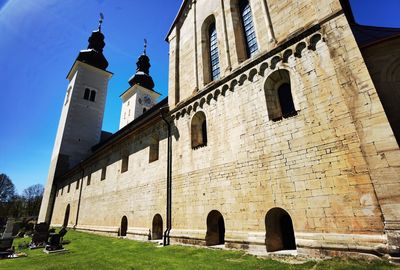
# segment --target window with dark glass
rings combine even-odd
[[[252,16],[252,13],[250,4],[248,0],[242,0],[239,5],[241,17],[242,19],[242,24],[246,41],[246,44],[247,56],[250,57],[256,52],[257,52],[258,48],[255,32],[254,27]]]
[[[88,88],[86,88],[84,94],[84,98],[85,100],[89,100],[90,94],[90,89]]]
[[[90,101],[94,102],[96,97],[96,91],[92,90],[90,93]]]
[[[84,97],[82,97],[86,100],[88,100],[92,102],[95,102],[96,96],[96,92],[95,90],[91,90],[88,88],[86,88],[84,93]]]
[[[211,76],[212,80],[214,80],[219,79],[220,75],[219,59],[218,44],[217,36],[216,27],[215,23],[212,23],[209,28],[210,51],[210,56]]]

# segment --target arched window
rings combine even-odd
[[[96,96],[96,92],[95,90],[91,90],[88,88],[86,88],[84,93],[84,97],[82,97],[86,100],[88,100],[92,102],[95,102]]]
[[[90,101],[95,102],[96,95],[96,91],[92,90],[90,94]]]
[[[217,32],[216,21],[214,15],[209,15],[204,21],[201,28],[202,59],[203,69],[203,81],[204,85],[205,85],[212,81],[220,78],[220,64],[219,53]]]
[[[191,126],[191,140],[192,148],[195,149],[207,145],[207,128],[206,117],[204,113],[200,111],[195,114],[192,119]]]
[[[219,79],[220,75],[219,56],[218,47],[218,43],[216,27],[215,23],[212,23],[209,27],[209,34],[210,54],[211,72],[211,76],[212,80],[214,80]]]
[[[270,120],[277,121],[283,118],[288,118],[297,115],[297,111],[294,104],[291,90],[290,77],[288,70],[277,70],[270,75],[266,81],[264,87],[268,113]]]
[[[86,88],[84,94],[84,98],[85,100],[89,100],[90,94],[90,89],[88,88]]]
[[[256,51],[257,53],[258,47],[255,32],[253,22],[251,7],[249,1],[250,0],[242,0],[240,1],[239,2],[239,8],[242,21],[242,25],[244,33],[246,44],[247,58],[251,57]]]

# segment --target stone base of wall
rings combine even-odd
[[[388,253],[388,244],[387,235],[381,234],[346,234],[324,233],[303,233],[299,232],[295,234],[296,238],[296,242],[297,252],[290,252],[290,254],[302,254],[314,257],[336,256],[358,258],[362,258],[381,257]],[[274,254],[277,252],[267,252],[265,241],[265,233],[261,232],[251,232],[247,233],[243,232],[226,231],[225,236],[225,248],[234,249],[241,249],[251,254],[264,255]],[[206,244],[205,239],[206,231],[200,230],[172,230],[170,235],[172,244],[185,244],[205,246]]]
[[[390,252],[399,250],[399,245],[393,246],[394,241],[399,241],[400,237],[400,230],[391,230],[387,235],[383,234],[346,234],[324,233],[305,233],[299,232],[295,233],[297,249],[289,252],[288,254],[295,255],[305,255],[313,257],[332,257],[357,258],[370,260],[385,256],[393,260],[399,258],[398,253]],[[267,256],[273,254],[283,254],[282,251],[276,252],[267,252],[265,241],[265,233],[261,232],[251,232],[247,233],[243,232],[226,231],[225,236],[225,244],[217,247],[219,248],[244,250],[251,254],[262,256]],[[171,230],[170,237],[171,244],[180,244],[189,245],[206,246],[205,236],[207,231],[201,230],[176,230]],[[114,237],[118,237],[118,227],[94,226],[80,226],[74,228],[79,231]],[[126,236],[122,237],[128,239],[140,241],[148,241],[148,228],[129,228]],[[61,224],[52,224],[53,227],[61,227]],[[390,239],[392,239],[391,245],[387,245]]]

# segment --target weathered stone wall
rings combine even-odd
[[[56,199],[52,223],[54,225],[62,225],[64,221],[65,210],[69,203],[71,208],[68,226],[71,227],[75,226],[80,229],[112,233],[116,235],[121,223],[121,217],[126,216],[128,220],[128,235],[147,239],[148,230],[152,228],[152,220],[157,213],[161,215],[165,224],[166,180],[166,131],[161,122],[137,135],[131,135],[111,148],[96,155],[89,165],[84,167],[83,184],[76,189],[77,181],[82,179],[82,171],[78,171],[75,175],[71,176],[59,184],[59,190]],[[149,163],[149,146],[155,136],[160,137],[159,152],[159,159]],[[129,154],[129,170],[121,174],[121,158]],[[78,208],[79,195],[82,191],[78,222],[76,225],[76,215]],[[107,166],[105,179],[101,181],[101,169]],[[88,173],[91,173],[90,185],[87,185]],[[67,191],[69,183],[71,185],[69,194]],[[61,195],[61,188],[63,188],[63,195]]]
[[[311,46],[301,52],[301,57],[292,54],[285,59],[284,52],[278,53],[277,67],[273,66],[272,56],[252,69],[245,70],[233,79],[218,87],[207,87],[205,96],[199,91],[198,97],[182,103],[174,112],[176,129],[180,138],[173,143],[173,226],[172,235],[179,241],[204,242],[207,228],[206,219],[211,210],[218,210],[224,216],[227,242],[235,245],[246,244],[263,245],[265,240],[265,217],[268,210],[277,207],[285,209],[292,216],[298,247],[312,248],[373,250],[377,251],[385,247],[387,239],[384,235],[384,220],[399,220],[398,197],[399,167],[396,162],[389,164],[399,152],[397,145],[363,59],[344,15],[339,15],[323,22],[320,32],[324,40],[317,43],[314,51],[314,37],[306,37],[303,41]],[[289,70],[293,99],[299,115],[276,122],[269,120],[264,88],[265,81],[272,72],[278,69]],[[290,6],[280,1],[270,5],[271,16],[275,21],[277,15],[293,18],[305,11],[304,19],[285,21],[283,17],[275,31],[278,40],[283,40],[282,32],[290,33],[293,25],[305,26],[327,16],[340,7],[336,0],[322,9],[310,8],[312,1],[301,1]],[[191,149],[190,136],[191,119],[197,110],[203,111],[207,117],[208,144],[205,148]],[[300,41],[291,48],[294,53]],[[182,31],[179,35],[191,35]],[[186,63],[189,59],[179,58]]]
[[[243,55],[243,38],[241,22],[237,13],[237,0],[223,0],[213,1],[199,0],[185,8],[183,14],[176,24],[168,38],[171,45],[170,52],[170,74],[178,75],[179,80],[175,81],[176,76],[170,76],[170,83],[169,92],[171,109],[180,101],[184,100],[193,95],[195,89],[201,89],[211,81],[205,77],[209,72],[207,65],[209,56],[205,52],[204,46],[207,46],[206,33],[204,26],[212,15],[215,19],[218,41],[221,77],[225,76],[242,64],[247,59]],[[340,11],[341,7],[338,0],[332,0],[326,1],[322,4],[313,0],[290,1],[274,0],[270,1],[260,0],[250,0],[253,17],[253,21],[260,54],[275,47],[277,42],[281,42],[293,35],[300,32],[312,24],[320,22],[336,12]],[[177,87],[179,92],[179,99],[175,99]]]
[[[207,216],[213,210],[219,210],[224,220],[226,246],[265,250],[268,239],[267,212],[276,208],[284,209],[291,217],[298,250],[306,252],[323,249],[328,250],[393,253],[397,252],[400,214],[400,179],[399,149],[363,59],[344,15],[336,12],[340,9],[339,1],[328,1],[322,5],[317,1],[305,0],[293,2],[277,0],[265,1],[251,0],[254,21],[260,52],[252,58],[245,60],[238,56],[241,47],[236,44],[238,37],[233,16],[232,1],[199,1],[188,10],[169,36],[170,46],[170,107],[173,121],[172,152],[172,241],[206,244]],[[78,223],[77,228],[116,234],[123,216],[128,217],[128,233],[131,237],[146,238],[154,215],[160,213],[165,223],[166,189],[166,128],[159,122],[155,127],[136,132],[105,150],[98,152],[85,167]],[[267,103],[266,92],[271,90],[270,75],[279,69],[289,72],[294,105],[298,115],[275,121],[270,117],[271,108],[277,104]],[[203,71],[205,57],[202,53],[202,22],[214,15],[217,27],[222,80],[206,84]],[[70,226],[75,225],[80,190],[74,187],[82,172],[78,171],[63,183],[64,193],[56,198],[52,224],[62,224],[67,203],[71,203]],[[191,149],[191,121],[197,111],[205,112],[207,126],[207,146]],[[160,138],[160,159],[149,164],[149,145],[155,132]],[[129,171],[121,173],[121,159],[129,154]],[[101,169],[107,164],[107,178],[100,181]],[[91,184],[87,187],[87,172],[92,172]],[[65,186],[72,182],[69,194]],[[269,21],[267,9],[272,17]]]

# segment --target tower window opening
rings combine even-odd
[[[92,90],[90,93],[90,100],[91,102],[95,102],[96,96],[96,91]]]
[[[70,188],[71,184],[68,184],[67,194],[68,193],[70,192]]]
[[[76,183],[76,190],[79,189],[80,179],[78,179]]]
[[[90,94],[90,89],[88,88],[86,88],[84,94],[84,98],[85,100],[89,100]]]

